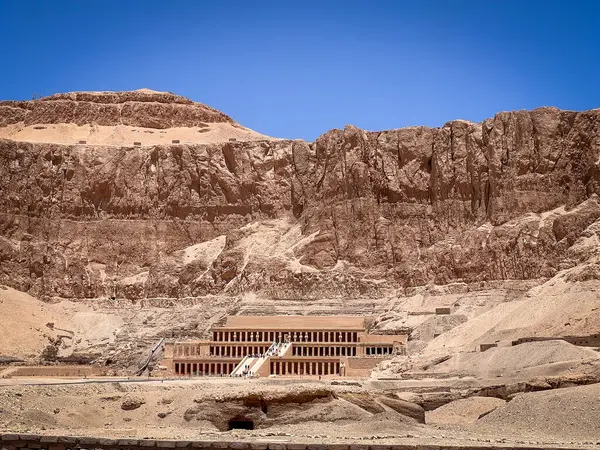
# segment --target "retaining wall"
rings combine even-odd
[[[13,366],[9,368],[12,369],[9,376],[16,377],[22,376],[41,377],[68,377],[99,376],[106,375],[106,369],[101,367],[93,366],[65,366],[57,365],[55,366]]]
[[[233,441],[201,441],[133,439],[113,439],[65,436],[44,436],[28,434],[0,434],[0,449],[4,450],[31,449],[56,450],[84,449],[129,450],[191,448],[218,450],[230,449],[235,450],[492,450],[540,450],[546,448],[554,450],[571,450],[585,447],[546,447],[539,445],[535,447],[520,446],[518,447],[495,445],[468,446],[450,445],[397,444],[393,445],[369,444],[349,444],[327,443],[317,444],[253,442]]]

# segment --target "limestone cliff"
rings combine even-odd
[[[0,282],[38,296],[73,298],[117,297],[131,299],[199,297],[209,294],[234,294],[253,291],[266,298],[379,297],[418,285],[460,282],[475,285],[486,281],[544,279],[583,262],[591,263],[598,255],[595,246],[581,246],[582,239],[597,239],[600,179],[600,111],[573,112],[546,108],[502,113],[479,124],[453,120],[440,128],[415,127],[371,133],[350,126],[326,133],[312,143],[297,140],[227,141],[211,144],[172,144],[137,147],[40,143],[0,140]],[[198,126],[202,122],[232,121],[224,114],[172,94],[81,94],[60,94],[41,102],[0,102],[0,124],[30,123],[121,123],[150,128]],[[600,277],[593,269],[585,277]]]

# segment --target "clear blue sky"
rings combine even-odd
[[[49,94],[77,90],[130,90],[144,87],[176,93],[218,108],[249,128],[277,137],[313,139],[323,132],[350,124],[375,131],[412,125],[440,126],[451,119],[481,120],[501,110],[530,109],[545,105],[578,110],[600,107],[600,1],[479,0],[398,1],[226,0],[221,1],[87,0],[0,0],[0,99],[31,99],[33,93]]]

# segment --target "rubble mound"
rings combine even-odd
[[[497,408],[506,404],[504,400],[492,397],[482,397],[474,396],[463,399],[456,400],[446,404],[426,414],[426,424],[437,424],[444,425],[451,424],[462,425],[475,423],[480,418],[493,411]]]
[[[591,440],[595,443],[600,435],[600,422],[597,417],[600,412],[598,401],[600,394],[600,383],[591,385],[551,390],[517,395],[513,400],[477,421],[476,425],[477,429],[499,434],[509,432],[523,436],[533,438],[555,439],[559,442]]]
[[[456,353],[450,358],[434,366],[432,370],[436,372],[458,372],[485,377],[490,377],[514,374],[524,370],[556,363],[567,362],[595,361],[600,360],[600,353],[590,348],[576,346],[562,340],[550,340],[537,342],[528,342],[513,346],[492,348],[483,352]]]

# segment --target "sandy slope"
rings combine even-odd
[[[587,386],[583,386],[531,393],[521,394],[504,406],[495,410],[478,421],[476,425],[477,429],[495,434],[512,433],[527,437],[538,437],[544,434],[547,439],[553,439],[578,441],[591,439],[596,443],[600,435],[600,383]]]
[[[515,346],[494,348],[481,352],[457,353],[448,360],[436,365],[433,369],[435,372],[450,373],[456,372],[476,375],[482,377],[499,376],[513,374],[526,369],[562,362],[570,362],[577,363],[587,361],[600,361],[600,353],[591,348],[575,346],[565,341],[557,340],[553,341],[530,342]]]
[[[506,303],[502,303],[443,334],[431,341],[423,352],[430,354],[444,352],[451,350],[467,351],[474,350],[478,343],[505,342],[519,338],[536,336],[547,337],[558,337],[568,335],[585,335],[600,332],[600,304],[598,298],[598,290],[600,290],[600,281],[592,280],[581,282],[566,282],[562,275],[558,275],[541,286],[530,290],[526,299]]]
[[[25,126],[21,123],[0,127],[0,138],[30,142],[44,142],[62,144],[77,144],[81,141],[85,141],[89,145],[133,146],[135,142],[141,142],[142,146],[171,144],[173,140],[178,140],[183,144],[206,144],[227,141],[232,138],[240,141],[271,140],[272,138],[236,124],[224,122],[222,123],[210,123],[205,127],[183,127],[169,128],[160,130],[122,125],[112,126],[88,125],[80,126],[72,123],[50,124],[40,124]]]
[[[482,397],[475,396],[462,399],[456,400],[427,413],[426,416],[426,424],[469,424],[473,423],[486,414],[506,404],[504,400],[492,397]]]
[[[62,354],[68,354],[79,348],[88,348],[101,344],[107,344],[113,341],[123,324],[122,319],[118,316],[95,311],[83,304],[65,301],[55,304],[48,304],[34,298],[27,294],[8,288],[0,288],[0,331],[0,356],[8,356],[27,359],[38,357],[44,348],[53,340],[62,339],[61,350]]]

